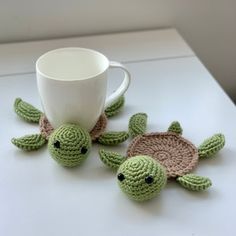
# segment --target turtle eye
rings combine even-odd
[[[121,173],[120,172],[117,176],[118,179],[121,183],[125,178],[125,176]]]
[[[154,180],[155,179],[151,176],[147,176],[145,179],[145,181],[147,184],[151,184]]]
[[[59,149],[60,147],[60,143],[57,139],[53,144],[54,147]]]
[[[86,147],[82,147],[81,150],[81,154],[86,154],[88,150]]]

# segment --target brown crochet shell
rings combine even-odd
[[[105,131],[107,124],[107,118],[105,114],[102,114],[99,119],[98,121],[92,130],[91,132],[90,130],[90,135],[92,139],[92,141],[94,141]]]
[[[42,114],[40,119],[39,124],[41,134],[47,141],[49,137],[50,136],[54,129],[53,128],[44,114]]]
[[[107,118],[105,114],[102,114],[99,119],[94,128],[90,131],[90,135],[92,139],[92,141],[94,141],[104,132],[107,125]],[[48,140],[49,138],[49,137],[54,130],[50,123],[49,122],[45,115],[42,115],[39,122],[40,130],[42,136]]]
[[[190,142],[179,135],[172,132],[165,132],[161,133],[153,133],[142,135],[137,136],[132,142],[129,146],[127,152],[127,156],[130,157],[138,155],[147,155],[152,157],[163,165],[166,169],[168,178],[182,176],[190,172],[194,169],[198,162],[198,152],[196,147]]]

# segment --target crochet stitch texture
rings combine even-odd
[[[120,96],[122,97],[118,98],[118,100],[112,104],[110,105],[112,106],[107,107],[105,111],[105,112],[107,116],[107,117],[111,117],[119,113],[123,107],[125,102],[125,98],[124,96]]]
[[[162,190],[166,183],[167,178],[164,167],[157,162],[151,158],[147,156],[137,156],[132,158],[131,158],[126,161],[122,164],[118,170],[118,177],[121,173],[124,176],[122,180],[118,180],[119,185],[122,191],[130,198],[138,201],[142,201],[147,200],[152,198],[156,195]]]
[[[147,120],[147,115],[144,113],[138,113],[134,115],[130,118],[129,127],[129,132],[131,136],[132,137],[136,137],[138,135],[144,134],[146,130]]]
[[[39,120],[42,114],[42,112],[37,109],[30,104],[26,102],[23,102],[21,98],[17,98],[14,103],[14,109],[16,113],[20,117],[29,122],[31,122],[35,123],[39,122]],[[31,115],[28,115],[29,114]]]
[[[107,166],[114,169],[118,169],[117,174],[118,183],[122,191],[131,198],[138,201],[141,201],[149,199],[157,195],[164,186],[167,178],[170,179],[175,179],[180,185],[189,190],[196,191],[204,191],[212,185],[210,178],[200,176],[190,173],[197,166],[199,158],[203,157],[205,158],[216,154],[225,144],[225,139],[223,134],[216,134],[206,140],[197,148],[189,141],[181,136],[182,134],[182,128],[177,121],[171,123],[171,124],[166,132],[157,132],[145,134],[147,119],[147,115],[143,113],[139,113],[131,116],[129,123],[129,131],[132,137],[134,137],[127,150],[127,156],[120,155],[119,153],[102,150],[99,153],[101,161]],[[157,184],[157,178],[159,182]]]
[[[208,188],[212,185],[211,180],[209,178],[197,176],[193,174],[186,174],[188,175],[181,176],[177,178],[177,181],[183,186],[187,189],[194,191],[200,191],[204,190]]]
[[[105,114],[102,114],[99,119],[95,126],[94,127],[90,132],[90,134],[92,141],[96,141],[101,135],[105,130],[107,125],[107,118]],[[40,119],[39,124],[40,131],[43,137],[44,137],[47,141],[52,133],[53,133],[54,129],[51,125],[50,123],[44,114],[43,114]],[[126,133],[127,135],[127,132]]]
[[[83,129],[77,125],[69,124],[67,124],[60,127],[56,130],[50,135],[48,145],[49,151],[52,157],[60,164],[64,166],[71,167],[79,165],[88,155],[89,151],[91,147],[91,139],[88,132]]]
[[[24,136],[20,139],[14,138],[11,140],[14,145],[21,149],[25,151],[30,151],[39,149],[42,145],[46,144],[46,140],[39,134],[33,134],[31,135],[26,135]]]
[[[198,149],[200,159],[201,158],[203,158],[212,156],[221,149],[222,149],[225,144],[225,140],[224,135],[220,134],[217,134],[212,137],[208,139],[207,139],[200,145]]]
[[[140,155],[147,155],[152,157],[162,165],[166,168],[167,176],[170,177],[174,177],[181,176],[188,173],[194,169],[198,163],[198,151],[196,147],[192,143],[175,133],[169,132],[163,133],[151,133],[136,137],[129,146],[127,152],[127,156],[130,157]]]
[[[14,138],[11,140],[14,145],[25,151],[32,151],[38,149],[48,142],[48,149],[53,159],[63,166],[71,167],[79,165],[88,155],[92,141],[100,143],[104,145],[117,145],[125,141],[129,136],[128,132],[124,131],[116,131],[104,132],[107,125],[107,116],[105,113],[101,115],[98,121],[92,131],[88,132],[79,126],[79,124],[65,124],[54,130],[44,114],[28,103],[17,97],[14,104],[14,109],[17,115],[26,121],[30,122],[39,123],[40,130],[39,134],[26,135],[19,138]],[[118,113],[122,108],[124,104],[124,98],[121,97],[107,108],[108,116],[112,116]]]

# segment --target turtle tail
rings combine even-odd
[[[14,104],[14,109],[17,115],[24,120],[28,122],[37,123],[39,123],[40,118],[42,114],[42,112],[30,104],[24,101],[20,98],[16,98]]]

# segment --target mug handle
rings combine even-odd
[[[123,81],[117,90],[116,90],[106,99],[105,104],[105,109],[109,106],[121,96],[126,92],[130,84],[131,78],[131,76],[129,72],[126,67],[122,64],[118,62],[112,61],[110,61],[109,64],[109,68],[118,68],[122,69],[124,73],[124,77]]]

